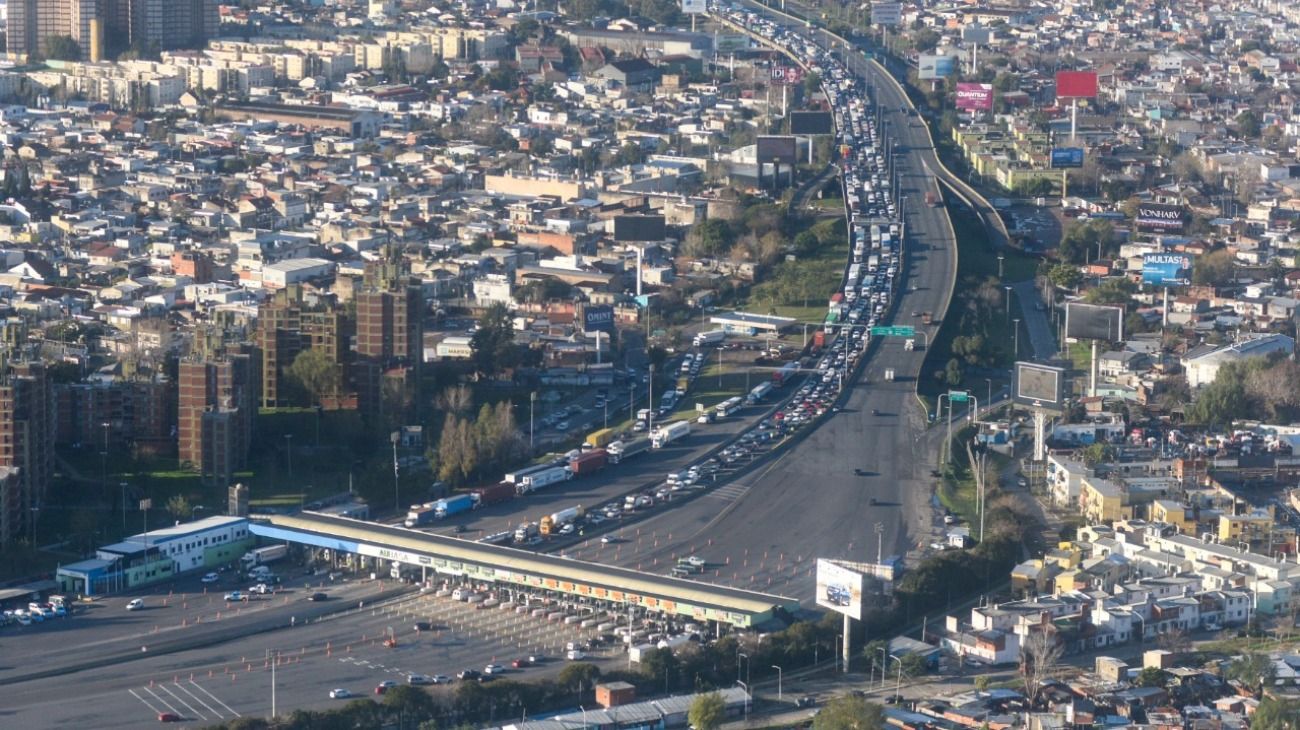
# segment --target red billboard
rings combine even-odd
[[[1098,83],[1096,71],[1061,71],[1056,73],[1056,98],[1096,98],[1098,94]]]
[[[963,110],[977,110],[984,111],[991,110],[993,106],[993,88],[991,84],[969,83],[956,83],[956,108]]]

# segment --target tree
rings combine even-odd
[[[600,669],[593,664],[582,662],[577,662],[565,666],[558,674],[556,680],[557,684],[569,691],[580,693],[594,685],[601,675]]]
[[[1260,136],[1261,126],[1258,116],[1252,110],[1246,110],[1239,114],[1234,121],[1234,125],[1238,134],[1245,139],[1255,139]]]
[[[415,686],[401,685],[390,689],[384,694],[383,705],[386,714],[395,719],[399,728],[412,727],[417,723],[433,718],[440,708],[431,695]]]
[[[689,723],[697,730],[715,730],[722,725],[725,715],[725,702],[719,693],[712,692],[707,694],[699,695],[693,702],[688,712]]]
[[[883,730],[885,725],[883,706],[867,702],[864,698],[851,695],[842,695],[826,703],[813,720],[813,730]]]
[[[1186,416],[1190,422],[1209,425],[1222,425],[1243,417],[1252,411],[1245,384],[1246,372],[1243,363],[1229,362],[1220,367],[1214,380],[1201,388],[1191,406],[1186,409]]]
[[[1033,631],[1023,641],[1021,647],[1021,669],[1026,695],[1031,707],[1035,705],[1045,680],[1051,678],[1063,653],[1063,647],[1054,633],[1046,630]]]
[[[1300,718],[1300,699],[1291,699],[1269,696],[1265,696],[1260,703],[1250,719],[1250,730],[1297,730],[1296,718]]]
[[[1136,686],[1143,687],[1165,687],[1169,680],[1169,675],[1163,670],[1157,667],[1145,667],[1138,675],[1134,682]]]
[[[188,519],[193,513],[193,508],[185,495],[177,494],[172,496],[167,500],[166,509],[175,521],[183,521]]]
[[[1066,264],[1056,264],[1049,269],[1047,274],[1048,278],[1057,288],[1069,290],[1073,290],[1082,284],[1083,278],[1083,274],[1077,266]]]
[[[1161,648],[1176,655],[1188,651],[1192,646],[1192,641],[1185,630],[1177,628],[1174,628],[1160,635],[1158,642]]]
[[[899,660],[901,667],[903,676],[909,678],[914,678],[922,675],[927,672],[927,668],[925,660],[920,654],[914,653],[908,653]]]
[[[515,367],[521,360],[520,348],[514,340],[513,318],[508,308],[500,302],[491,304],[478,321],[478,329],[471,338],[470,346],[473,360],[478,372],[487,375],[494,375],[504,370]]]
[[[974,678],[974,685],[978,696],[979,694],[987,692],[992,683],[992,679],[990,675],[986,674],[980,674]]]
[[[943,378],[946,384],[951,387],[956,387],[962,382],[963,376],[963,371],[960,363],[957,359],[953,358],[948,361],[943,374]]]
[[[1115,250],[1117,238],[1113,226],[1108,220],[1094,219],[1083,222],[1075,222],[1063,236],[1058,249],[1058,255],[1063,261],[1080,264],[1092,259],[1104,257],[1107,252]]]
[[[1218,287],[1231,283],[1235,275],[1235,259],[1232,253],[1226,249],[1219,249],[1196,258],[1193,264],[1192,277],[1193,283]]]
[[[1020,197],[1031,198],[1049,195],[1055,187],[1053,182],[1044,178],[1040,177],[1018,182],[1014,187],[1013,192]]]
[[[1126,278],[1113,278],[1106,280],[1096,287],[1089,290],[1085,295],[1085,301],[1094,304],[1128,305],[1133,294],[1137,288],[1137,284]]]
[[[1115,460],[1116,455],[1115,449],[1112,445],[1100,442],[1097,442],[1090,445],[1083,450],[1083,461],[1089,468]]]
[[[821,79],[820,75],[815,72],[810,72],[804,77],[803,84],[803,89],[806,97],[811,97],[820,92]]]
[[[913,35],[913,47],[920,53],[928,53],[934,50],[937,46],[941,36],[936,32],[928,28],[924,28]]]
[[[1257,694],[1262,694],[1265,686],[1272,684],[1276,673],[1276,667],[1272,658],[1265,654],[1251,652],[1233,659],[1228,666],[1225,673],[1227,679],[1238,681]]]
[[[323,348],[310,348],[299,353],[286,371],[286,377],[303,392],[309,395],[315,404],[320,405],[324,397],[336,393],[338,388],[340,371],[339,366],[326,352]]]
[[[734,244],[736,239],[735,233],[727,221],[720,219],[709,219],[692,227],[687,236],[685,250],[688,255],[703,258],[719,258],[724,257]]]
[[[806,230],[797,234],[794,239],[793,244],[794,249],[797,255],[802,256],[806,256],[814,253],[819,245],[818,237],[810,231]]]
[[[76,61],[81,59],[81,49],[76,40],[69,36],[63,35],[53,35],[45,37],[44,50],[45,57],[51,60],[68,61]]]

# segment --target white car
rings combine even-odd
[[[586,656],[583,651],[576,649],[572,649],[566,652],[566,659],[570,661],[576,661],[584,659]]]
[[[232,591],[224,595],[224,600],[228,602],[236,602],[246,600],[246,596],[240,591]]]
[[[266,583],[260,583],[249,588],[249,593],[265,595],[271,593],[271,589]]]
[[[144,608],[144,602],[142,598],[138,598],[132,600],[126,604],[126,610],[131,611],[140,610]]]
[[[207,584],[214,583],[219,580],[219,574],[212,572],[206,574],[201,578],[201,582]]]
[[[488,675],[501,674],[505,672],[504,666],[497,664],[490,664],[485,666],[483,673]]]
[[[343,688],[334,688],[329,693],[329,697],[332,699],[346,699],[352,697],[350,690]]]

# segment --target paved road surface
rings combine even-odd
[[[1029,336],[1032,353],[1026,353],[1022,346],[1021,353],[1022,358],[1032,355],[1032,359],[1042,361],[1054,358],[1058,352],[1055,335],[1046,311],[1042,308],[1043,302],[1039,291],[1032,280],[1015,282],[1011,285],[1020,304],[1024,325]]]

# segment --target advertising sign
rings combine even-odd
[[[1098,84],[1096,71],[1061,71],[1056,73],[1056,95],[1058,99],[1065,98],[1096,98],[1098,94]]]
[[[707,0],[681,0],[681,12],[684,14],[707,14]]]
[[[990,28],[976,24],[964,25],[961,31],[961,38],[964,42],[982,45],[987,45],[991,42],[992,32]]]
[[[1185,210],[1182,206],[1152,203],[1140,203],[1137,208],[1136,222],[1139,227],[1150,229],[1158,229],[1165,232],[1174,232],[1183,230],[1185,219]]]
[[[961,110],[984,111],[992,110],[993,104],[993,88],[991,84],[959,82],[956,89],[956,107]]]
[[[596,306],[588,305],[584,307],[583,318],[583,327],[585,332],[600,331],[611,332],[615,331],[614,312],[612,306]]]
[[[871,8],[871,13],[870,22],[874,25],[896,26],[900,24],[902,20],[901,15],[901,3],[897,2],[873,2]]]
[[[756,149],[757,160],[761,164],[776,162],[789,165],[795,164],[797,148],[795,136],[761,136],[757,138]]]
[[[1157,286],[1178,286],[1190,284],[1193,260],[1190,255],[1174,253],[1159,253],[1143,255],[1142,278],[1142,283]]]
[[[746,50],[750,48],[750,38],[742,34],[718,34],[715,38],[715,50],[721,54],[732,53]]]
[[[1067,339],[1119,342],[1124,339],[1123,325],[1124,308],[1119,306],[1085,304],[1081,302],[1068,302],[1065,308],[1065,331]]]
[[[1021,361],[1015,364],[1015,380],[1013,390],[1013,400],[1017,404],[1025,407],[1058,412],[1064,410],[1064,398],[1065,372],[1063,368]]]
[[[623,242],[656,242],[664,240],[666,233],[665,217],[661,215],[619,215],[614,218],[614,236],[616,241]]]
[[[929,80],[945,78],[954,74],[956,67],[956,57],[949,55],[939,55],[923,54],[919,56],[918,79]]]
[[[802,67],[794,66],[773,65],[770,70],[770,79],[772,83],[782,85],[797,85],[802,82],[804,73]]]
[[[1075,148],[1052,148],[1050,158],[1050,167],[1055,169],[1068,168],[1078,168],[1082,167],[1084,159],[1084,150],[1081,148]]]
[[[862,574],[841,566],[830,560],[818,558],[816,576],[816,601],[818,605],[857,620],[862,620],[862,600],[864,585],[864,578]]]
[[[833,134],[833,121],[831,112],[813,111],[792,111],[791,116],[791,134]]]

